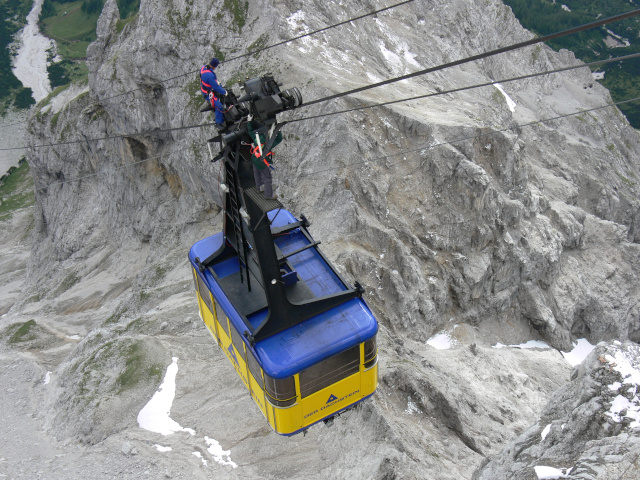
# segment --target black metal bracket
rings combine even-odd
[[[315,298],[304,282],[299,282],[295,272],[289,267],[282,270],[287,258],[308,249],[315,248],[321,243],[312,239],[307,229],[310,224],[305,216],[301,214],[301,220],[282,227],[273,228],[267,213],[284,207],[277,199],[267,199],[256,187],[253,172],[253,165],[249,144],[253,142],[243,125],[232,133],[211,139],[220,142],[225,146],[219,155],[225,164],[225,183],[234,183],[228,188],[237,188],[237,209],[243,208],[246,214],[243,218],[225,216],[224,229],[225,240],[219,249],[203,261],[197,263],[201,273],[205,269],[236,255],[240,258],[245,258],[246,275],[257,279],[257,286],[241,288],[241,273],[237,281],[229,278],[225,280],[235,292],[230,300],[241,314],[246,328],[244,335],[252,344],[318,315],[354,298],[361,297],[364,291],[358,283],[350,289],[336,271],[335,273],[347,289],[339,293]],[[285,255],[277,249],[273,237],[296,229],[300,229],[308,241],[307,245]],[[234,242],[227,242],[227,238],[234,239],[239,228],[250,246],[248,252],[238,252]],[[270,151],[283,124],[276,124],[265,144],[263,154]],[[267,307],[266,315],[259,325],[253,326],[247,317]],[[225,192],[224,199],[225,212],[229,208],[230,194]],[[296,302],[288,297],[287,291],[296,291]],[[256,131],[269,127],[273,122],[260,126]],[[317,249],[318,254],[328,263],[325,256]],[[245,309],[251,298],[251,310]]]

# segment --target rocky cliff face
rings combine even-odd
[[[474,475],[473,479],[538,479],[545,468],[554,469],[559,478],[591,479],[598,478],[636,478],[638,471],[637,462],[640,455],[640,439],[637,433],[640,407],[637,390],[640,379],[638,367],[639,350],[637,344],[631,342],[607,344],[601,344],[572,373],[570,382],[555,393],[537,421],[498,455],[492,458]]]
[[[369,303],[380,321],[381,390],[372,401],[340,418],[331,429],[315,428],[313,440],[296,437],[294,445],[267,433],[247,398],[223,415],[243,420],[238,426],[208,416],[208,406],[195,392],[197,385],[213,406],[244,394],[210,344],[198,318],[185,259],[190,244],[219,227],[218,165],[210,164],[205,144],[211,129],[181,129],[212,120],[201,113],[197,77],[193,70],[216,53],[231,58],[253,48],[274,43],[375,8],[362,0],[322,5],[304,1],[199,2],[144,2],[133,21],[120,21],[115,0],[108,0],[98,24],[98,40],[89,48],[89,90],[71,89],[30,123],[30,145],[78,142],[30,150],[28,157],[36,181],[35,238],[28,269],[28,295],[10,311],[13,321],[36,316],[53,335],[78,334],[83,341],[45,354],[55,371],[55,392],[47,395],[51,410],[41,417],[54,436],[88,445],[151,441],[135,425],[134,415],[158,386],[158,374],[177,352],[188,366],[178,413],[202,431],[215,431],[247,458],[244,474],[285,477],[307,473],[310,477],[469,478],[482,461],[532,424],[552,393],[568,380],[569,366],[552,350],[492,349],[496,342],[515,345],[535,337],[567,352],[578,337],[592,341],[640,340],[640,251],[639,178],[640,138],[616,109],[600,109],[560,119],[538,122],[605,105],[611,99],[586,68],[503,85],[506,95],[493,86],[306,121],[306,116],[509,78],[577,63],[573,55],[535,46],[281,115],[290,121],[277,157],[276,192],[290,210],[307,215],[325,250],[347,276],[365,285]],[[418,2],[258,54],[223,63],[217,74],[223,83],[271,71],[286,87],[298,86],[308,100],[515,43],[530,37],[501,2]],[[457,347],[439,352],[424,343],[438,331],[454,336]],[[302,460],[282,470],[276,459],[293,452]],[[269,460],[255,453],[266,440],[273,448]],[[192,467],[187,458],[171,462],[184,473]],[[142,374],[129,378],[131,361]]]

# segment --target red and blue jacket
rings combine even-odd
[[[214,91],[214,100],[218,99],[216,95],[225,95],[226,91],[218,83],[216,74],[214,72],[208,65],[204,65],[201,69],[200,73],[201,85],[201,90],[203,97],[207,98],[210,91]]]

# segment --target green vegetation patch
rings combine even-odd
[[[116,31],[117,33],[121,33],[126,26],[137,18],[137,14],[136,14],[123,19],[119,19],[116,23]]]
[[[3,331],[3,337],[7,339],[7,344],[12,347],[22,350],[41,350],[58,346],[65,342],[40,325],[33,319],[23,323],[16,323],[9,326]]]
[[[24,158],[20,160],[18,167],[11,167],[5,176],[0,177],[0,222],[11,218],[14,212],[22,208],[34,205],[35,198],[33,187],[33,180],[30,171],[29,165]]]
[[[88,77],[88,68],[84,62],[80,62],[68,60],[62,60],[62,61],[49,65],[47,68],[52,89],[57,87],[70,84],[71,82],[80,80]]]
[[[155,270],[155,274],[156,280],[159,280],[165,277],[167,273],[168,269],[168,267],[164,266],[157,266]]]
[[[256,52],[261,50],[267,46],[268,40],[268,35],[266,34],[262,34],[259,38],[248,47],[248,51],[251,52]],[[260,55],[256,53],[253,57],[257,57]]]
[[[201,93],[200,88],[200,83],[199,76],[200,75],[196,74],[191,82],[187,82],[183,88],[183,92],[188,96],[187,108],[194,113],[198,113],[200,108],[204,105],[204,98]]]
[[[4,113],[11,104],[16,94],[21,94],[21,99],[15,106],[19,108],[28,108],[31,104],[28,99],[21,83],[12,72],[11,57],[8,45],[12,43],[14,39],[14,35],[26,24],[26,18],[34,2],[27,0],[0,1],[0,86],[0,113]]]
[[[66,84],[68,85],[64,85],[56,87],[47,97],[39,102],[39,108],[40,110],[50,103],[51,100],[63,91],[67,89],[70,85],[71,84]]]
[[[139,296],[140,301],[143,303],[150,299],[151,298],[151,294],[145,290],[141,290],[143,291],[140,291]]]
[[[80,282],[80,280],[74,272],[68,274],[57,288],[53,294],[53,297],[56,297],[71,289],[74,286]]]
[[[97,20],[101,11],[87,12],[83,11],[83,0],[63,3],[47,0],[52,6],[55,13],[47,18],[41,19],[41,27],[46,35],[56,41],[58,46],[58,53],[66,59],[77,59],[86,58],[86,50],[89,44],[97,38],[96,33]]]
[[[631,181],[630,179],[618,171],[616,171],[616,173],[622,182],[629,187],[633,187],[632,188],[636,186],[636,182]]]
[[[150,376],[158,376],[162,372],[157,370],[157,365],[145,366],[145,352],[141,342],[135,342],[121,349],[121,353],[125,363],[125,367],[118,376],[116,380],[116,384],[118,388],[118,394],[137,385],[143,377],[147,378]]]
[[[103,326],[106,326],[112,324],[117,324],[125,313],[128,312],[126,308],[120,311],[117,311],[108,318],[107,318],[103,324]]]
[[[60,114],[61,112],[59,111],[53,115],[51,120],[50,123],[52,130],[53,130],[56,128]]]
[[[32,319],[23,323],[14,323],[3,330],[3,336],[9,346],[23,351],[28,350],[43,350],[57,347],[64,344],[64,340],[58,337]]]
[[[34,340],[37,338],[36,331],[36,321],[32,319],[28,321],[21,324],[15,324],[9,327],[8,326],[9,339],[9,343],[13,344],[23,342]]]
[[[560,2],[549,0],[504,0],[524,27],[542,36],[550,34],[620,14],[638,7],[628,0],[564,0]],[[563,48],[570,50],[581,60],[586,63],[640,52],[640,23],[636,17],[555,39],[546,43],[552,48],[557,51]],[[637,80],[640,75],[640,58],[598,66],[594,69],[605,73],[604,79],[598,81],[610,90],[613,100],[617,102],[640,97],[640,84]],[[618,106],[634,128],[640,129],[640,104],[636,102]]]
[[[231,14],[233,20],[233,24],[240,32],[246,23],[247,16],[248,10],[248,1],[236,0],[224,0],[223,4],[223,8]],[[222,20],[222,13],[218,13],[217,18],[218,20]]]
[[[140,0],[117,0],[117,4],[119,9],[121,19],[125,19],[134,15],[139,11],[140,4]]]
[[[16,94],[14,102],[14,106],[19,109],[27,109],[36,103],[35,99],[33,97],[33,93],[32,88],[25,88],[19,89],[17,94]]]
[[[182,38],[182,33],[185,32],[189,24],[192,14],[189,8],[183,16],[177,9],[172,9],[168,12],[168,16],[172,32],[178,39]]]
[[[144,322],[141,317],[140,317],[128,323],[124,330],[121,331],[121,333],[127,332],[131,332],[135,333],[139,332],[142,328],[144,324]]]
[[[222,62],[224,62],[226,58],[224,53],[220,50],[218,46],[214,44],[212,46],[214,54],[214,57],[219,59]],[[207,63],[209,60],[211,59],[207,59]]]
[[[125,339],[106,342],[95,351],[86,361],[78,363],[72,368],[73,372],[82,371],[82,377],[78,385],[81,394],[90,393],[97,389],[106,387],[118,394],[135,387],[143,381],[157,383],[163,371],[163,366],[158,363],[152,363],[142,340]]]

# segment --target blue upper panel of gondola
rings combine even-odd
[[[377,331],[377,322],[365,302],[358,297],[254,344],[253,349],[265,372],[273,378],[285,378],[348,348],[372,337]],[[347,289],[336,273],[315,248],[309,248],[288,258],[300,278],[317,297],[338,293]],[[237,330],[242,333],[246,328],[238,313],[212,274],[206,269],[202,275],[213,295]],[[191,262],[195,267],[195,258],[206,258],[222,246],[223,234],[219,233],[198,242],[191,248],[189,256]],[[308,239],[297,229],[274,238],[274,242],[285,255],[309,244]],[[211,266],[217,277],[222,278],[236,273],[239,269],[237,256]],[[285,210],[268,212],[274,229],[298,221],[291,213]],[[259,325],[269,311],[265,309],[247,319],[254,326]]]

